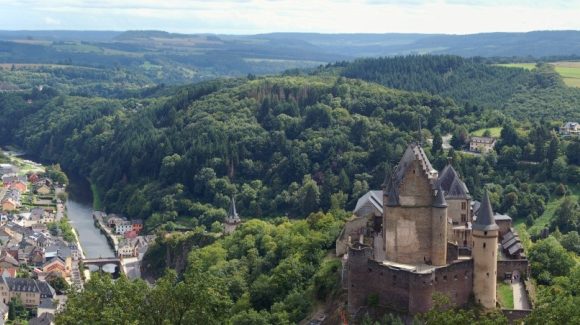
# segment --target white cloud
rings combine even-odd
[[[51,26],[58,22],[61,29],[97,29],[101,30],[156,29],[179,32],[248,33],[256,33],[282,31],[313,32],[366,32],[373,33],[396,32],[446,33],[461,34],[500,31],[521,31],[555,29],[580,29],[580,21],[577,17],[580,10],[580,0],[563,1],[493,0],[355,0],[351,1],[341,0],[199,0],[195,1],[179,0],[103,0],[99,1],[73,0],[53,0],[49,1],[29,0],[0,0],[0,29],[30,29]],[[45,23],[40,26],[31,19],[16,19],[23,16],[36,17]]]
[[[48,17],[44,17],[44,23],[48,26],[57,26],[61,25],[61,21],[57,19],[50,17],[46,16]]]

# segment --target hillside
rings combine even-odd
[[[580,47],[576,41],[580,36],[580,31],[541,31],[525,33],[495,33],[464,35],[422,34],[327,34],[305,33],[278,33],[250,35],[179,34],[160,31],[128,31],[124,32],[104,31],[0,31],[0,64],[61,64],[110,69],[123,68],[136,75],[143,75],[156,83],[186,83],[210,79],[221,76],[241,77],[250,74],[270,74],[297,68],[311,68],[328,63],[364,57],[372,57],[416,54],[452,54],[467,57],[511,58],[516,57],[531,59],[552,56],[573,58],[580,55]]]
[[[567,88],[561,77],[554,69],[553,65],[541,64],[531,69],[517,68],[493,65],[480,58],[467,58],[445,55],[439,56],[423,55],[421,56],[406,56],[387,58],[376,58],[358,59],[351,62],[341,62],[318,69],[312,74],[319,75],[335,75],[375,82],[390,88],[422,92],[451,97],[457,102],[475,108],[480,107],[493,108],[515,118],[532,120],[545,119],[574,120],[580,118],[580,112],[577,108],[580,101],[580,91],[576,88]]]
[[[4,98],[5,109],[0,113],[0,128],[4,141],[22,146],[26,151],[36,153],[44,159],[61,162],[63,168],[76,170],[92,179],[103,192],[101,196],[107,209],[136,217],[148,218],[148,227],[153,228],[172,220],[190,227],[201,223],[207,227],[223,217],[231,194],[237,193],[241,214],[263,216],[286,214],[293,216],[306,215],[320,207],[328,210],[334,197],[350,207],[356,198],[370,188],[378,188],[388,165],[392,165],[404,149],[407,142],[415,138],[419,119],[426,125],[448,133],[455,123],[461,123],[464,113],[453,101],[436,96],[393,90],[374,84],[334,77],[270,77],[253,80],[225,80],[203,83],[182,88],[171,96],[139,100],[107,99],[60,96],[34,101],[25,112],[17,109],[24,100],[21,95],[13,94]],[[43,128],[36,127],[40,123],[45,123]]]

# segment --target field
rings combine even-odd
[[[498,64],[498,66],[508,67],[515,68],[522,68],[527,70],[531,70],[536,67],[536,63],[510,63],[506,64]]]
[[[567,86],[580,88],[580,61],[561,61],[549,63],[555,67],[556,72],[562,76],[563,80]],[[517,68],[523,68],[528,70],[532,70],[535,66],[535,63],[510,63],[508,64],[498,64],[498,66]]]
[[[491,137],[498,138],[500,137],[502,128],[500,127],[495,127],[491,128],[487,128],[481,129],[471,132],[472,136],[475,136],[482,137],[486,130],[489,130],[490,134]]]
[[[573,87],[580,87],[580,62],[569,62],[564,61],[560,62],[551,63],[555,66],[555,70],[563,77],[564,81],[568,86]]]

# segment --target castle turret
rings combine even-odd
[[[439,266],[446,265],[447,254],[447,204],[444,193],[440,186],[436,191],[437,193],[432,205],[432,238],[431,253],[432,265]]]
[[[487,191],[485,191],[477,217],[472,226],[473,246],[472,252],[474,263],[474,282],[473,280],[475,300],[485,308],[492,309],[496,307],[496,289],[497,267],[498,234],[499,228],[495,222],[494,216]]]

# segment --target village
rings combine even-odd
[[[154,236],[140,236],[144,223],[140,220],[130,221],[120,216],[97,211],[93,213],[95,226],[105,235],[117,256],[92,258],[85,256],[77,232],[71,225],[67,216],[66,206],[67,194],[65,185],[50,177],[50,173],[42,166],[33,162],[10,156],[9,163],[0,163],[0,173],[2,184],[0,191],[0,202],[1,206],[0,223],[0,322],[8,319],[11,310],[29,319],[29,324],[51,324],[54,320],[54,314],[65,306],[67,290],[82,290],[85,281],[90,279],[90,271],[104,271],[116,276],[122,273],[131,278],[140,278],[140,262]],[[108,271],[105,266],[114,266],[113,271]]]

